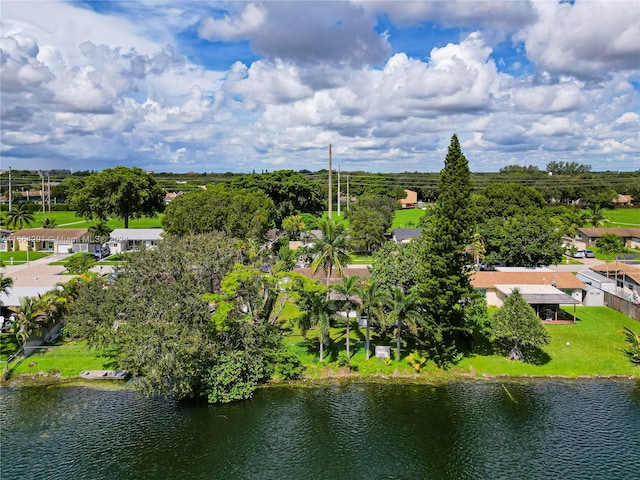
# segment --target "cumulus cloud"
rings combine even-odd
[[[533,3],[537,16],[537,21],[516,33],[515,38],[524,42],[528,57],[541,68],[556,73],[572,75],[581,78],[600,78],[608,76],[612,71],[637,70],[640,60],[640,4],[635,1],[620,0],[615,2],[592,1],[564,2],[537,2]]]
[[[239,11],[220,19],[209,17],[203,20],[198,31],[201,37],[210,40],[248,40],[255,50],[271,59],[281,59],[297,63],[310,64],[317,62],[334,62],[356,65],[378,64],[386,58],[391,50],[385,36],[376,33],[374,28],[376,21],[375,17],[366,13],[361,7],[344,2],[267,2],[261,5],[249,4]]]
[[[543,165],[552,160],[604,162],[610,167],[629,169],[640,153],[640,124],[636,66],[629,63],[637,46],[626,40],[640,22],[625,20],[607,3],[597,3],[605,32],[593,31],[589,40],[582,22],[594,26],[593,16],[580,5],[520,2],[284,2],[209,4],[202,2],[122,3],[117,13],[100,13],[72,4],[44,4],[37,19],[17,1],[3,5],[0,107],[3,157],[16,159],[13,164],[35,168],[100,168],[118,163],[162,170],[247,171],[269,168],[325,169],[327,144],[334,144],[334,160],[346,169],[381,171],[439,170],[452,132],[457,132],[473,170],[496,170],[509,162]],[[458,38],[428,44],[418,59],[391,45],[394,39],[376,31],[382,13],[398,28],[423,22],[460,27]],[[212,42],[249,42],[257,58],[238,58],[221,72],[193,62],[183,43],[198,33]],[[504,29],[504,38],[526,48],[529,65],[515,73],[496,64],[496,29]]]

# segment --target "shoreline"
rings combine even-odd
[[[290,387],[313,388],[334,385],[363,384],[425,385],[436,387],[454,383],[482,383],[549,381],[561,380],[566,381],[599,381],[603,380],[620,381],[633,381],[640,382],[640,369],[637,375],[608,375],[598,374],[571,376],[561,375],[524,375],[518,376],[506,375],[491,375],[487,374],[475,375],[464,373],[453,373],[441,375],[408,375],[404,374],[390,375],[361,375],[349,372],[341,372],[319,377],[305,377],[295,380],[271,380],[257,388],[271,388],[285,386]],[[20,374],[14,378],[0,380],[0,388],[16,387],[45,386],[78,386],[108,390],[130,389],[131,380],[88,380],[80,376],[64,377],[44,373],[42,374]]]

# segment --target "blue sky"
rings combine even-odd
[[[284,169],[318,170],[326,167],[328,146],[332,143],[334,160],[342,169],[377,172],[440,171],[452,133],[457,133],[473,172],[497,171],[506,164],[533,165],[543,169],[551,160],[587,163],[595,170],[640,171],[640,4],[636,1],[475,1],[419,2],[354,0],[345,2],[225,2],[150,0],[131,2],[2,1],[0,5],[1,93],[1,168],[96,170],[121,165],[176,172],[242,172]]]

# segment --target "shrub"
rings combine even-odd
[[[93,256],[86,254],[88,255],[76,256],[71,258],[67,261],[66,266],[68,272],[74,274],[79,274],[87,272],[97,261]]]
[[[625,334],[625,339],[626,343],[624,348],[622,350],[629,359],[634,365],[640,365],[640,333],[633,332],[632,330],[625,326],[621,333]]]
[[[221,355],[214,366],[210,370],[204,380],[204,385],[209,403],[227,403],[250,398],[258,386],[269,378],[263,356],[254,355],[241,351],[237,351]]]

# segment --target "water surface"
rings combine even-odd
[[[221,406],[182,404],[164,398],[147,398],[130,391],[109,391],[80,387],[6,387],[0,392],[1,450],[1,479],[22,479],[369,479],[640,479],[640,381],[534,381],[521,383],[458,383],[440,387],[418,385],[356,384],[310,388],[273,387],[259,391],[251,401]]]

